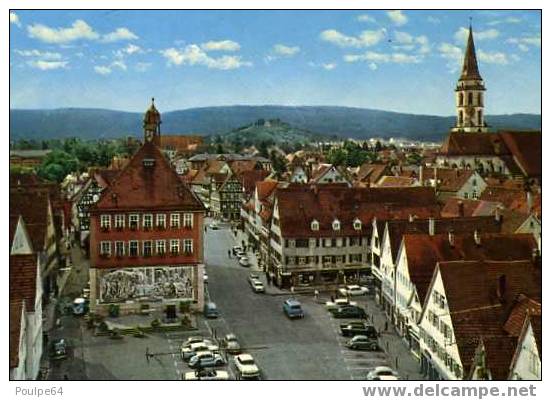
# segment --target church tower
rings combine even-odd
[[[469,26],[469,32],[462,70],[455,90],[456,94],[456,104],[457,116],[456,125],[452,129],[453,132],[487,132],[488,127],[484,119],[484,95],[485,89],[483,80],[479,72],[478,67],[473,37],[472,26]]]
[[[155,108],[154,101],[153,97],[151,105],[144,115],[143,125],[144,133],[144,138],[146,142],[153,142],[155,145],[160,146],[160,133],[161,117],[159,111]]]

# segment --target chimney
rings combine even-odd
[[[500,275],[497,280],[497,285],[496,292],[498,299],[502,302],[504,301],[505,297],[506,287],[507,283],[505,275]]]
[[[481,245],[481,237],[479,232],[477,231],[479,230],[475,230],[474,233],[474,240],[476,245],[479,246]]]
[[[430,236],[434,236],[435,232],[435,219],[431,217],[430,219],[429,217],[429,234]]]
[[[452,230],[448,232],[448,238],[450,246],[451,247],[453,248],[455,245],[455,238],[453,230]]]
[[[460,217],[464,217],[464,205],[462,201],[459,201],[458,204],[458,216]]]

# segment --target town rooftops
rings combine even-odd
[[[195,155],[188,160],[192,162],[212,160],[216,159],[225,161],[246,160],[250,160],[259,161],[263,163],[267,163],[271,161],[266,158],[261,156],[248,156],[234,153],[220,154],[201,153]]]
[[[484,200],[466,199],[454,197],[449,197],[446,201],[442,209],[442,217],[446,217],[475,216],[483,216],[494,215],[496,208],[500,206],[499,202],[488,201]]]
[[[48,221],[49,195],[46,191],[40,190],[36,190],[33,188],[18,187],[16,188],[10,188],[10,203],[9,212],[10,216],[15,217],[23,216],[24,221],[35,251],[40,251],[45,248],[45,244]]]
[[[479,244],[475,239],[474,233],[452,233],[450,243],[450,233],[433,235],[423,234],[404,234],[403,238],[407,259],[410,280],[416,287],[420,302],[424,301],[430,284],[435,266],[437,262],[467,260],[484,260],[503,261],[528,260],[532,258],[533,250],[538,247],[532,234],[513,234],[479,233]]]
[[[383,176],[379,181],[376,187],[410,187],[416,184],[416,179],[412,177],[398,176]]]
[[[435,168],[434,171],[436,176],[435,177],[437,181],[437,190],[444,192],[456,192],[462,188],[468,180],[472,177],[475,172],[471,170],[467,170],[446,168]]]
[[[308,185],[291,184],[286,188],[278,188],[276,195],[280,218],[280,228],[284,237],[301,237],[367,235],[371,228],[371,222],[374,217],[384,220],[393,219],[404,219],[411,215],[415,215],[420,218],[434,217],[439,215],[439,209],[433,189],[420,187],[408,188],[350,188],[342,184]],[[319,229],[312,231],[311,226],[315,219],[319,224]],[[357,230],[358,226],[354,221],[361,221],[361,228]],[[335,229],[334,221],[338,221],[339,229]]]
[[[160,138],[160,144],[161,148],[166,149],[177,151],[190,151],[195,149],[198,145],[203,143],[203,137],[198,135],[169,135],[163,134]]]
[[[146,142],[136,153],[128,164],[102,193],[99,201],[91,208],[91,212],[103,210],[146,209],[177,209],[192,211],[204,211],[204,205],[192,191],[178,176],[156,145],[151,142]]]
[[[356,175],[356,180],[360,182],[366,183],[368,182],[372,184],[377,183],[382,176],[388,171],[388,166],[385,164],[375,164],[365,163],[360,166],[358,171]]]
[[[454,331],[455,338],[463,366],[467,372],[471,365],[477,344],[475,339],[482,338],[507,336],[503,326],[508,317],[510,308],[520,294],[524,294],[541,298],[541,281],[537,269],[531,261],[454,261],[437,263],[445,290],[446,298]]]
[[[488,336],[479,339],[484,351],[484,360],[487,371],[490,371],[492,380],[507,380],[509,375],[511,363],[517,347],[517,337],[507,336]]]
[[[263,181],[269,174],[269,172],[263,169],[260,170],[254,169],[252,170],[244,171],[238,176],[242,186],[247,196],[251,196],[254,192],[257,182]]]

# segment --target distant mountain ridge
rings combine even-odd
[[[397,137],[429,141],[441,141],[455,122],[455,116],[446,117],[410,114],[370,109],[330,106],[238,106],[228,106],[195,108],[166,112],[162,113],[161,131],[168,134],[182,134],[191,133],[203,135],[220,135],[250,124],[260,119],[278,119],[287,123],[294,128],[328,136],[335,135],[344,138],[363,139],[373,137],[380,137],[384,138]],[[10,140],[27,139],[49,139],[75,136],[83,139],[106,138],[114,138],[129,135],[141,137],[143,113],[100,109],[78,108],[63,108],[50,110],[10,109]],[[541,130],[541,116],[537,114],[512,114],[508,115],[487,115],[486,119],[493,129],[534,130]]]

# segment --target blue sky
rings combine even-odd
[[[466,39],[466,29],[472,16],[480,70],[487,86],[486,107],[488,113],[541,112],[541,15],[539,11],[178,11],[15,11],[10,12],[10,107],[17,108],[96,107],[132,111],[144,111],[153,95],[160,111],[208,106],[242,104],[335,105],[380,109],[421,114],[450,115],[454,113],[453,89],[457,79]]]

